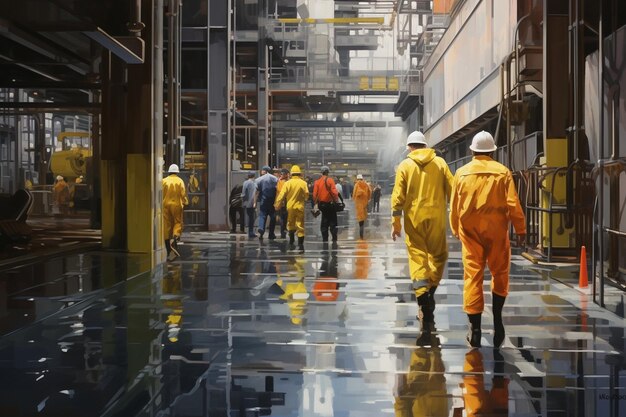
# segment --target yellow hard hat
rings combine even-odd
[[[301,173],[301,171],[298,165],[293,165],[291,168],[291,174],[294,175],[300,175]]]

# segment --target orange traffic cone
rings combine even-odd
[[[579,288],[584,288],[588,287],[588,276],[587,269],[586,250],[585,246],[581,246],[580,260],[579,283]]]

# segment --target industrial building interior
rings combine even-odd
[[[509,416],[623,416],[626,405],[626,215],[626,1],[614,0],[22,0],[1,5],[0,12],[0,416],[8,416]],[[419,129],[453,173],[473,159],[469,147],[476,132],[490,131],[498,147],[494,158],[510,169],[526,219],[526,245],[513,248],[509,297],[504,308],[506,339],[501,349],[492,348],[491,290],[487,286],[482,348],[466,345],[467,319],[462,309],[463,271],[461,244],[448,230],[449,259],[436,298],[436,336],[427,347],[416,342],[420,327],[404,238],[392,240],[390,197],[398,165],[406,156],[406,136]],[[339,214],[339,239],[332,249],[323,244],[319,220],[306,210],[304,252],[293,251],[285,239],[262,240],[238,233],[228,214],[231,190],[266,165],[279,169],[300,166],[307,181],[318,179],[323,165],[342,187],[347,209]],[[178,164],[187,195],[178,260],[167,261],[163,223],[163,180],[171,164]],[[358,176],[381,188],[380,210],[370,209],[361,239],[350,189]]]

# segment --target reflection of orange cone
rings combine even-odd
[[[579,288],[584,288],[588,287],[588,278],[587,267],[586,254],[586,250],[585,246],[581,246],[580,260],[579,283]]]

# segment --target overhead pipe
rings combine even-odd
[[[131,35],[137,37],[141,37],[141,31],[145,28],[145,24],[141,20],[141,8],[142,0],[131,0],[131,5],[130,16],[132,21],[127,23],[127,28]]]

